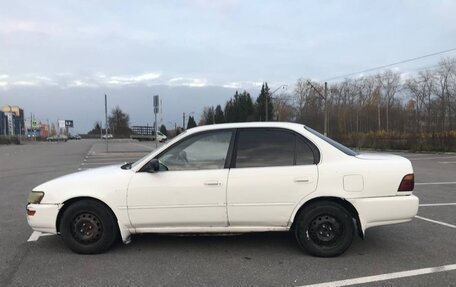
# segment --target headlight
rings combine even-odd
[[[33,191],[29,193],[28,198],[28,203],[31,204],[39,204],[43,198],[44,196],[44,192],[37,191]]]

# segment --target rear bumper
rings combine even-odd
[[[62,205],[56,204],[28,204],[27,207],[27,211],[35,211],[34,215],[27,215],[27,219],[28,223],[33,230],[43,232],[57,234],[56,226],[57,218],[59,210]]]
[[[367,228],[376,226],[408,222],[417,214],[419,203],[419,198],[413,195],[401,196],[383,197],[371,198],[347,199],[356,209],[359,215],[360,222],[363,234]]]

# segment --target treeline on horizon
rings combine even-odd
[[[365,148],[446,151],[456,151],[456,58],[444,58],[434,67],[425,69],[412,76],[402,77],[401,73],[391,70],[386,70],[379,73],[357,78],[348,78],[336,83],[328,84],[327,108],[328,112],[328,136],[352,147]],[[268,120],[294,122],[301,123],[323,132],[324,126],[325,100],[320,96],[324,88],[324,84],[308,79],[298,79],[291,92],[284,92],[272,95],[267,83],[263,83],[260,93],[255,100],[247,91],[236,91],[235,95],[223,105],[204,108],[199,125],[236,122],[264,121],[266,117],[266,101],[268,105]]]

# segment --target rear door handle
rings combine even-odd
[[[208,180],[210,181],[206,181],[204,184],[204,185],[209,186],[220,186],[222,185],[220,181],[214,180]]]
[[[295,177],[294,182],[299,183],[308,183],[312,181],[309,178],[305,177],[298,177],[300,178],[296,178]]]

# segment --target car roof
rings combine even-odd
[[[201,126],[193,128],[187,130],[187,132],[191,133],[204,131],[209,130],[223,129],[242,128],[268,127],[279,128],[285,128],[292,129],[305,126],[302,124],[286,122],[243,122],[241,123],[235,123],[217,124]]]

